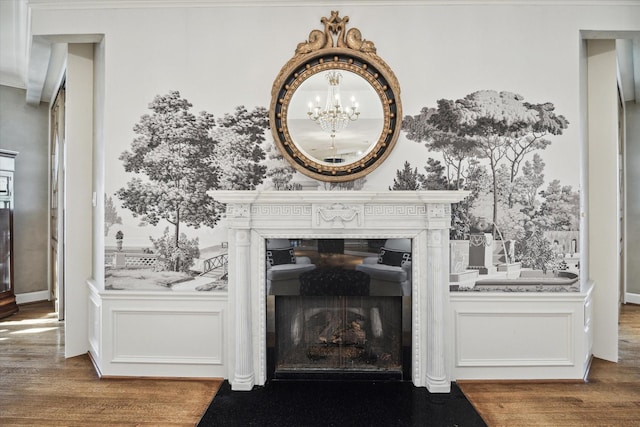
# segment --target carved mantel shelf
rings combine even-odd
[[[413,241],[412,274],[417,280],[412,281],[412,377],[414,385],[426,387],[432,392],[449,392],[451,377],[449,362],[449,347],[444,339],[452,333],[444,312],[449,303],[448,282],[448,253],[451,204],[463,200],[470,193],[465,191],[213,191],[208,194],[219,202],[227,204],[226,218],[229,244],[229,316],[232,321],[230,334],[229,377],[233,390],[251,390],[254,385],[263,385],[266,380],[266,316],[265,239],[278,237],[299,238],[324,238],[328,237],[355,238],[375,238],[408,237]]]
[[[459,202],[470,193],[466,191],[389,191],[385,192],[367,191],[213,191],[208,193],[218,201],[227,204],[227,219],[239,225],[244,220],[251,219],[253,226],[268,230],[285,226],[294,230],[316,228],[328,229],[333,228],[350,229],[358,234],[368,228],[392,230],[396,229],[425,228],[434,229],[449,228],[450,204]],[[393,219],[402,220],[402,224],[396,223]],[[425,221],[431,222],[427,227]]]
[[[457,203],[469,195],[469,191],[447,191],[443,190],[423,191],[270,191],[249,191],[217,190],[208,193],[217,200],[224,203],[248,203],[271,204],[296,201],[309,203],[318,202],[325,202],[329,200],[384,204],[421,202],[426,203]]]

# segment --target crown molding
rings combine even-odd
[[[160,8],[192,8],[215,7],[254,7],[258,6],[271,7],[302,7],[325,6],[334,7],[357,6],[477,6],[507,5],[512,6],[604,6],[640,6],[640,0],[352,0],[342,1],[337,6],[335,1],[328,0],[192,0],[26,0],[30,9],[105,9]]]

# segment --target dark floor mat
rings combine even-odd
[[[350,382],[328,381],[272,381],[263,387],[256,387],[250,392],[232,391],[229,383],[225,381],[198,425],[200,427],[217,426],[296,426],[303,427],[324,426],[400,426],[473,427],[486,425],[456,384],[452,384],[451,393],[430,393],[424,388],[415,387],[411,382]]]

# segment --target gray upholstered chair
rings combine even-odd
[[[288,239],[267,239],[266,256],[267,269],[266,273],[267,283],[267,294],[282,295],[299,295],[300,289],[300,283],[299,278],[302,273],[313,270],[317,267],[311,263],[310,257],[298,256],[295,255],[293,247]]]
[[[411,295],[411,277],[412,273],[411,252],[411,239],[407,238],[396,238],[386,240],[378,255],[364,258],[362,264],[356,265],[356,270],[367,273],[370,277],[370,295],[395,296],[407,296]]]

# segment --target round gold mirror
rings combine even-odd
[[[401,106],[397,79],[386,63],[376,55],[373,43],[362,39],[357,28],[344,32],[348,17],[340,18],[337,12],[332,12],[330,18],[321,19],[326,31],[314,30],[309,34],[309,40],[299,44],[295,55],[283,68],[274,83],[270,113],[271,127],[276,143],[287,160],[299,171],[315,179],[335,182],[352,180],[363,176],[375,169],[389,154],[395,143],[401,127]]]

